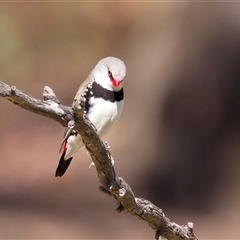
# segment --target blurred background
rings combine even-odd
[[[13,3],[0,3],[0,80],[12,85],[37,98],[42,98],[43,86],[51,86],[63,105],[70,105],[78,87],[101,58],[108,56],[116,56],[124,61],[128,69],[125,85],[125,107],[120,119],[111,132],[103,138],[111,145],[117,173],[129,183],[136,196],[146,198],[161,208],[171,220],[181,225],[191,221],[195,224],[195,233],[201,239],[240,239],[239,217],[240,211],[240,65],[240,6],[236,3],[195,3],[191,2],[179,3],[119,3],[101,2],[95,3],[15,2]],[[64,128],[54,121],[23,110],[1,97],[0,102],[0,166],[0,238],[25,238],[132,239],[153,239],[154,233],[145,222],[124,213],[120,214],[115,211],[117,206],[115,200],[98,191],[99,182],[94,168],[87,170],[91,160],[83,148],[77,155],[63,178],[54,178],[55,171],[60,157],[58,152],[62,139]]]

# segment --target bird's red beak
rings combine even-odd
[[[115,87],[118,88],[122,81],[121,79],[113,79],[112,82]]]

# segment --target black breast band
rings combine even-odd
[[[99,84],[94,81],[93,82],[93,83],[88,86],[85,90],[84,97],[86,98],[85,107],[85,112],[88,113],[90,105],[89,103],[89,99],[92,97],[97,98],[101,98],[106,101],[109,101],[113,103],[116,101],[119,102],[124,99],[124,93],[122,88],[120,91],[112,91],[104,88]]]

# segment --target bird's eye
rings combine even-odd
[[[108,70],[108,75],[111,81],[114,79],[112,74],[110,70]]]

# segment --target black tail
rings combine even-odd
[[[66,154],[63,154],[60,160],[57,168],[55,173],[55,177],[59,177],[63,176],[67,169],[69,165],[70,164],[73,157],[70,158],[66,160],[65,161],[64,156]]]

